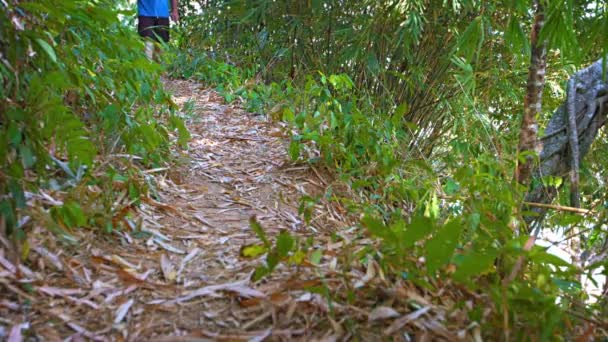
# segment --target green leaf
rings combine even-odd
[[[320,263],[322,258],[323,254],[321,250],[315,250],[312,254],[311,252],[310,261],[311,263],[317,265]]]
[[[273,251],[267,255],[266,262],[266,263],[269,273],[273,271],[278,264],[280,260],[279,256],[277,254],[275,249],[274,251]]]
[[[74,165],[82,164],[92,166],[95,155],[98,153],[97,152],[95,145],[91,140],[86,137],[74,137],[68,140],[67,145],[67,149],[70,159],[70,164]]]
[[[264,244],[265,248],[270,248],[271,244],[267,238],[267,237],[263,228],[255,216],[252,216],[249,221],[250,225],[252,229]]]
[[[267,275],[271,273],[271,271],[268,267],[264,266],[260,266],[256,268],[253,278],[254,281],[257,281],[261,279]]]
[[[553,278],[552,281],[559,289],[567,293],[573,294],[577,294],[578,293],[582,290],[582,285],[578,282],[570,281],[565,279]]]
[[[140,192],[137,186],[133,182],[129,182],[128,187],[129,198],[132,200],[136,200],[140,198]]]
[[[243,257],[250,258],[254,258],[259,256],[267,252],[267,247],[266,249],[264,245],[249,245],[241,248],[240,255]]]
[[[463,228],[459,221],[455,219],[449,222],[436,233],[425,245],[425,253],[427,269],[432,276],[438,269],[449,262],[454,252]]]
[[[55,52],[52,46],[50,45],[45,41],[39,38],[36,38],[35,40],[47,54],[51,59],[54,63],[57,63],[57,57]]]
[[[519,20],[515,17],[511,17],[509,20],[508,26],[505,32],[505,41],[512,51],[518,54],[529,55],[530,49],[529,40],[524,31],[521,25]]]
[[[298,250],[289,257],[288,262],[291,264],[301,265],[303,261],[304,261],[306,257],[306,253],[305,252],[301,250]]]
[[[403,101],[396,109],[392,117],[391,116],[391,121],[394,127],[398,127],[400,126],[403,119],[405,113],[408,111],[409,107],[408,103],[404,102]]]
[[[461,282],[470,282],[472,277],[482,275],[486,273],[491,269],[498,254],[498,250],[494,249],[489,249],[481,251],[473,251],[461,258],[458,263],[458,267],[453,278]]]
[[[475,231],[479,226],[481,221],[481,217],[479,213],[477,212],[475,212],[470,215],[468,219],[469,224],[469,228],[473,231]]]
[[[381,220],[370,216],[366,215],[361,220],[362,225],[367,228],[370,233],[375,236],[384,239],[390,239],[395,237],[391,230],[388,229]]]
[[[17,124],[13,122],[9,122],[8,129],[8,133],[7,131],[9,141],[14,145],[17,145],[21,143],[22,139],[22,135],[21,131],[17,125]]]
[[[370,51],[367,55],[367,67],[369,71],[373,74],[375,74],[379,73],[380,69],[380,65],[375,53],[371,52]]]
[[[8,184],[9,190],[11,194],[15,204],[16,209],[21,209],[25,208],[26,204],[26,202],[25,195],[21,186],[16,180],[12,179],[11,179]]]
[[[78,203],[71,201],[66,203],[60,207],[55,210],[55,215],[56,219],[61,219],[66,225],[66,226],[74,228],[78,227],[82,227],[86,225],[87,219],[82,209]]]
[[[295,242],[292,236],[288,233],[284,231],[278,235],[278,237],[276,243],[276,250],[279,258],[285,258],[293,248],[295,244]]]
[[[484,40],[484,31],[483,18],[482,16],[478,16],[471,22],[462,35],[459,39],[458,46],[459,44],[459,51],[464,55],[467,62],[473,62],[473,57],[478,54],[482,44]]]
[[[294,161],[298,160],[300,153],[300,142],[293,140],[292,140],[289,147],[289,154],[292,160]]]
[[[292,109],[288,107],[285,107],[283,111],[282,120],[287,122],[290,123],[294,121],[295,119],[295,115]]]
[[[12,204],[11,203],[8,199],[3,199],[5,200],[0,200],[0,215],[2,215],[5,219],[6,227],[8,235],[9,234],[11,234],[17,223],[16,220],[15,215]]]
[[[33,152],[29,146],[25,145],[20,145],[19,148],[22,161],[24,168],[28,169],[32,167],[35,163],[35,160]]]
[[[427,217],[420,215],[416,215],[407,226],[405,232],[405,239],[401,243],[403,250],[413,246],[417,242],[425,238],[431,234],[434,230],[434,225],[431,219]]]
[[[170,119],[170,124],[171,122],[172,127],[178,131],[178,143],[182,148],[186,148],[187,146],[188,141],[190,140],[191,136],[188,130],[185,125],[184,121],[179,117],[175,115],[172,115]]]
[[[435,219],[438,218],[439,214],[439,202],[436,194],[434,192],[433,194],[429,200],[426,204],[425,212],[425,216]]]
[[[555,255],[549,253],[545,251],[538,248],[534,248],[530,253],[530,259],[538,263],[548,264],[559,267],[566,267],[571,268],[572,266],[571,264]]]

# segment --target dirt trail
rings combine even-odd
[[[453,305],[465,294],[445,288],[435,292],[425,291],[401,279],[387,279],[369,247],[376,243],[352,227],[345,210],[338,202],[322,199],[313,207],[310,224],[304,224],[298,214],[299,199],[304,194],[314,197],[325,194],[328,188],[349,198],[356,197],[328,175],[309,165],[295,165],[287,158],[285,127],[225,103],[215,92],[191,81],[164,81],[178,105],[194,108],[185,120],[192,135],[188,150],[177,156],[177,167],[143,170],[149,185],[151,197],[142,198],[141,206],[134,207],[124,183],[114,190],[121,194],[114,204],[114,219],[128,223],[132,227],[113,231],[112,235],[81,229],[71,231],[78,243],[66,244],[48,232],[40,219],[31,220],[27,227],[30,251],[27,264],[20,264],[9,241],[0,233],[0,331],[0,340],[65,341],[97,340],[104,341],[291,341],[385,340],[391,336],[398,340],[452,340],[479,334],[479,326],[469,324],[466,311]],[[271,240],[283,229],[302,241],[313,236],[300,266],[279,265],[271,275],[258,282],[251,281],[254,270],[263,263],[263,257],[245,258],[241,256],[241,247],[260,243],[249,224],[251,216],[256,216]],[[28,204],[34,209],[60,205],[68,193],[44,193],[41,189],[39,194],[28,194]],[[489,305],[483,297],[471,296],[470,307]],[[93,197],[102,191],[94,186],[83,186],[81,190]],[[318,251],[313,265],[310,261],[314,250]]]
[[[327,187],[327,179],[309,166],[292,166],[286,153],[284,129],[277,124],[269,123],[265,118],[222,103],[222,99],[214,92],[189,81],[171,81],[166,84],[180,107],[192,100],[193,108],[188,124],[192,137],[184,165],[156,179],[161,186],[159,202],[168,206],[153,204],[148,213],[143,207],[141,213],[145,223],[168,238],[164,245],[146,249],[151,262],[142,269],[157,269],[148,279],[160,283],[171,282],[173,274],[169,271],[162,272],[162,258],[177,269],[186,261],[182,271],[176,273],[176,283],[166,295],[151,290],[150,298],[143,301],[172,314],[168,316],[154,312],[147,318],[129,320],[128,330],[141,337],[186,335],[212,338],[245,339],[264,336],[290,339],[298,336],[310,336],[312,326],[304,319],[298,322],[297,303],[286,291],[300,289],[307,284],[305,273],[291,274],[295,269],[287,270],[279,267],[272,282],[263,282],[253,285],[249,280],[256,266],[262,264],[260,259],[247,260],[239,255],[243,246],[261,242],[250,228],[249,219],[255,215],[271,238],[283,229],[302,238],[314,235],[317,242],[329,241],[328,222],[333,226],[344,226],[339,215],[331,205],[318,211],[310,226],[305,226],[298,214],[298,200],[302,194],[319,194]],[[304,303],[318,299],[322,309],[327,309],[318,297],[302,299]]]
[[[8,241],[0,240],[0,286],[10,291],[0,298],[0,339],[33,336],[50,341],[65,339],[149,341],[154,340],[278,340],[308,339],[334,333],[326,318],[329,308],[322,296],[302,290],[320,284],[318,271],[336,265],[336,256],[323,258],[321,267],[288,268],[280,265],[270,278],[253,284],[250,279],[261,258],[247,259],[240,256],[242,246],[260,242],[250,227],[249,220],[254,214],[272,239],[281,229],[303,238],[314,235],[316,245],[322,244],[326,253],[340,246],[330,243],[330,227],[344,226],[336,204],[317,207],[311,225],[305,225],[298,216],[298,200],[302,194],[314,195],[324,193],[328,179],[309,166],[293,166],[286,155],[284,129],[279,125],[230,105],[225,105],[217,93],[191,81],[166,81],[167,89],[174,94],[174,101],[182,108],[188,101],[193,108],[186,121],[193,136],[177,167],[146,170],[154,199],[146,199],[131,216],[132,229],[122,229],[109,236],[85,230],[74,232],[79,242],[75,247],[61,246],[39,226],[30,235],[34,249],[30,266],[16,264],[9,255]],[[49,196],[35,196],[33,200],[59,202]],[[17,283],[30,283],[30,293],[25,293]]]

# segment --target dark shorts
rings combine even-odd
[[[169,18],[165,18],[142,16],[138,16],[138,31],[140,36],[153,39],[157,41],[160,39],[165,42],[169,42]]]

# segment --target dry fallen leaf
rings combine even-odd
[[[429,311],[432,307],[428,306],[408,314],[394,321],[384,332],[385,335],[391,335],[399,330],[404,327],[408,323],[417,319]]]
[[[397,317],[400,315],[397,311],[390,307],[380,306],[378,307],[377,307],[369,314],[368,321],[382,320],[385,319]]]
[[[187,295],[179,297],[173,301],[176,302],[182,302],[190,300],[197,297],[206,296],[211,296],[215,295],[219,291],[227,291],[236,293],[241,296],[246,297],[252,297],[265,298],[266,296],[261,292],[246,286],[249,280],[245,279],[247,280],[243,280],[231,283],[222,284],[207,286],[199,289],[192,292]]]
[[[7,341],[10,342],[21,342],[25,339],[23,339],[22,330],[26,330],[30,328],[30,324],[26,322],[26,323],[17,324],[12,327]]]
[[[55,268],[61,271],[63,270],[63,265],[60,260],[58,256],[52,253],[45,248],[41,246],[34,246],[33,249],[35,251],[40,255],[46,260],[50,262]]]
[[[131,299],[121,305],[117,311],[115,316],[114,323],[114,324],[118,324],[119,323],[124,319],[134,302],[134,299]]]
[[[160,263],[162,272],[164,277],[166,281],[171,282],[172,282],[176,279],[177,273],[173,265],[166,255],[163,253],[162,255],[161,253]]]
[[[248,338],[248,342],[261,342],[265,340],[271,335],[272,331],[271,329],[267,329],[259,334],[259,335]]]

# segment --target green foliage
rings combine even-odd
[[[583,299],[576,268],[538,248],[523,252],[525,238],[521,236],[523,188],[512,183],[526,75],[530,57],[529,30],[533,21],[530,1],[296,1],[207,1],[201,14],[187,16],[182,25],[175,58],[169,67],[177,76],[194,77],[216,87],[228,101],[241,101],[246,108],[289,123],[293,131],[287,152],[294,162],[317,163],[337,172],[341,180],[357,194],[359,199],[330,197],[348,204],[350,211],[364,216],[360,224],[372,235],[382,241],[375,254],[389,275],[399,277],[403,274],[420,286],[433,287],[437,280],[449,280],[491,296],[497,309],[487,327],[502,326],[503,304],[513,326],[522,327],[515,338],[549,338],[567,334],[568,306]],[[546,24],[540,36],[549,43],[549,64],[541,123],[564,98],[564,79],[575,70],[607,52],[608,7],[600,1],[555,1],[545,1]],[[251,257],[267,253],[266,265],[259,269],[255,277],[267,275],[280,263],[299,253],[283,232],[272,247],[260,226],[251,225],[264,244],[247,251]],[[593,154],[584,166],[583,203],[608,203],[603,190],[608,161],[604,153]],[[550,213],[543,222],[549,227],[593,227],[586,248],[594,249],[604,240],[597,235],[607,208],[595,217],[575,218],[570,214]],[[522,255],[527,260],[519,276],[504,289],[502,282]],[[301,199],[300,214],[307,220],[316,199],[306,197]],[[558,186],[564,183],[559,176],[542,179]],[[560,198],[568,198],[567,190],[562,186]]]
[[[425,245],[427,271],[432,275],[441,267],[447,264],[450,260],[452,255],[456,249],[463,227],[456,219],[448,223],[432,236]]]
[[[309,254],[307,243],[303,244],[285,230],[279,233],[273,246],[267,237],[264,229],[255,217],[250,217],[250,226],[263,243],[260,245],[254,245],[244,246],[241,250],[241,256],[246,257],[257,257],[266,253],[265,265],[257,267],[253,276],[253,280],[259,280],[271,274],[280,262],[296,265],[301,265],[308,258],[312,264],[318,264],[322,255],[320,250],[313,251]]]
[[[180,144],[185,145],[188,134],[182,121],[175,113],[176,106],[162,88],[159,77],[161,69],[159,65],[149,62],[143,53],[143,43],[134,31],[119,21],[117,7],[120,1],[104,0],[94,2],[81,0],[57,1],[42,0],[33,2],[3,2],[0,6],[0,76],[2,83],[0,102],[0,193],[10,193],[10,197],[2,197],[0,206],[6,218],[9,232],[15,229],[18,217],[26,208],[24,193],[47,187],[71,191],[98,171],[99,160],[110,154],[122,152],[142,157],[144,165],[155,165],[166,159],[169,154],[169,130],[177,130]],[[94,213],[83,209],[79,199],[51,209],[51,217],[59,224],[66,227],[80,227],[90,225],[104,227],[107,222],[90,222]],[[126,11],[122,14],[133,16],[133,12]]]

